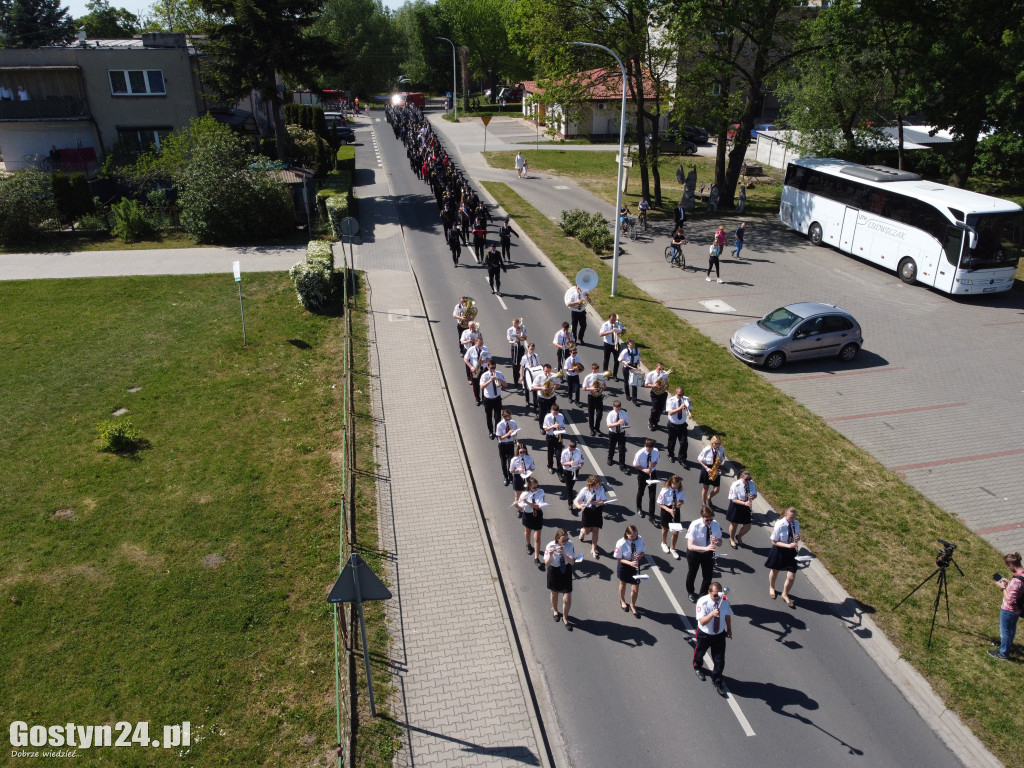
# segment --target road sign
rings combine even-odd
[[[353,554],[339,576],[327,599],[328,603],[338,603],[373,600],[386,600],[392,598],[392,594],[361,558],[357,554]],[[358,596],[354,579],[358,577]]]
[[[482,116],[481,119],[485,127],[486,126],[487,126],[491,120],[491,116]]]
[[[358,220],[350,216],[343,217],[341,224],[341,231],[343,235],[351,237],[357,235],[360,229]]]
[[[240,282],[241,278],[240,269],[240,261],[233,261],[233,268],[234,278],[236,282]]]

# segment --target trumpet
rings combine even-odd
[[[459,327],[463,329],[467,328],[469,323],[475,320],[479,312],[475,299],[471,297],[466,297],[467,301],[467,307],[462,318],[459,322]]]

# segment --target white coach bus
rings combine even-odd
[[[788,164],[779,215],[784,225],[807,235],[812,244],[830,244],[839,250],[894,271],[904,282],[924,284],[953,295],[1003,292],[1012,288],[1024,238],[1024,214],[1019,204],[927,181],[916,174],[880,166],[864,166],[833,159],[802,158]]]

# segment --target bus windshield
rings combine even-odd
[[[1021,256],[1021,251],[1024,246],[1024,212],[1007,212],[994,214],[972,215],[967,216],[967,223],[977,231],[977,243],[975,248],[965,252],[961,266],[970,269],[1016,266]]]

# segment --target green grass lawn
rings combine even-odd
[[[0,253],[40,253],[121,250],[175,249],[185,248],[206,247],[197,243],[183,231],[173,230],[163,232],[155,239],[128,243],[110,235],[93,235],[77,231],[66,230],[46,234],[33,244],[8,248],[0,248]],[[296,228],[295,235],[275,240],[247,243],[236,243],[235,246],[262,246],[303,245],[310,239],[305,230]]]
[[[532,173],[542,172],[572,178],[583,188],[614,206],[616,198],[617,146],[608,152],[548,149],[532,150],[524,149]],[[697,186],[714,183],[714,159],[709,157],[661,155],[660,163],[662,206],[652,206],[651,219],[672,219],[674,208],[681,197],[683,188],[675,179],[676,169],[682,165],[685,174],[695,167],[697,171]],[[757,179],[754,186],[748,188],[745,215],[777,215],[782,189],[780,179],[769,175]],[[641,195],[641,178],[639,165],[635,164],[629,171],[628,186],[623,198],[635,214]],[[483,153],[489,165],[499,168],[513,168],[516,152],[503,151]],[[699,204],[696,210],[687,217],[700,218],[707,215]],[[715,214],[716,220],[732,216],[731,211]],[[765,168],[766,173],[779,173],[776,169]],[[654,185],[653,174],[651,178],[652,202]]]
[[[0,379],[3,383],[0,440],[4,482],[0,483],[0,691],[8,721],[19,719],[34,724],[149,722],[154,727],[190,720],[195,744],[184,760],[152,748],[91,749],[75,765],[190,765],[321,766],[335,741],[333,636],[326,592],[337,576],[339,491],[334,460],[341,414],[337,359],[341,345],[341,321],[304,312],[285,274],[251,274],[244,281],[248,346],[243,348],[236,285],[225,276],[159,277],[0,283]],[[98,452],[95,425],[123,408],[149,446],[131,457]]]
[[[990,639],[998,638],[999,591],[991,585],[991,573],[1003,569],[1000,554],[979,537],[788,396],[620,275],[617,298],[594,294],[593,303],[602,317],[616,311],[641,345],[645,361],[663,361],[694,402],[695,416],[706,431],[722,435],[728,459],[749,468],[760,490],[777,510],[793,504],[800,512],[801,529],[809,548],[857,601],[856,612],[849,605],[843,614],[853,626],[860,611],[870,614],[909,662],[922,672],[945,701],[1007,766],[1024,766],[1024,743],[1020,738],[1020,716],[1013,705],[1024,686],[1024,670],[1018,649],[1017,663],[996,662],[987,655]],[[565,237],[556,225],[505,184],[488,182],[484,186],[570,280],[583,267],[595,268],[604,287],[611,284],[611,268],[579,242]],[[925,648],[935,591],[923,589],[896,612],[891,607],[934,570],[939,538],[960,544],[955,557],[967,575],[951,574],[949,597],[952,620],[948,627],[941,611],[931,648]]]

